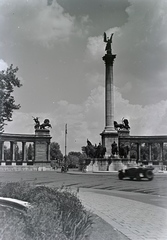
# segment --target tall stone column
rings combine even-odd
[[[108,131],[112,131],[116,130],[114,128],[114,91],[113,74],[113,63],[116,56],[117,55],[107,54],[103,57],[103,59],[105,63],[105,100],[105,130]]]
[[[114,128],[114,90],[113,71],[113,67],[114,59],[116,58],[116,54],[112,54],[111,44],[112,40],[112,34],[110,39],[107,39],[105,35],[104,40],[106,42],[107,42],[105,51],[107,52],[103,58],[102,58],[105,63],[105,126],[104,130],[101,134],[102,138],[102,145],[106,147],[106,156],[110,156],[111,154],[111,144],[115,141],[118,145],[118,134],[116,130]]]

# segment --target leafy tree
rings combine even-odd
[[[12,118],[13,110],[16,110],[20,108],[20,104],[15,104],[15,100],[13,95],[12,94],[14,90],[14,86],[19,88],[23,85],[19,82],[21,81],[16,77],[17,70],[18,72],[18,67],[14,68],[13,69],[13,65],[6,69],[8,70],[2,71],[0,73],[0,132],[3,132],[4,130],[4,126],[6,121],[12,121]]]
[[[79,160],[81,155],[83,155],[79,152],[76,152],[72,151],[70,152],[69,153],[67,158],[68,164],[69,166],[73,167],[77,167],[79,164]]]
[[[53,141],[50,145],[50,156],[51,160],[53,160],[57,159],[62,161],[63,159],[63,154],[61,153],[60,146],[58,143],[54,142]]]

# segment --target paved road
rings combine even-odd
[[[55,186],[62,186],[63,183],[65,186],[74,187],[91,188],[95,189],[112,190],[117,190],[121,191],[130,192],[145,193],[154,195],[167,196],[167,174],[160,174],[156,175],[153,181],[143,180],[139,181],[133,180],[135,181],[130,181],[129,179],[125,180],[119,180],[116,173],[108,173],[104,174],[100,173],[96,174],[89,174],[85,173],[81,174],[72,174],[72,171],[67,174],[60,173],[55,171],[47,172],[40,172],[34,171],[30,172],[24,171],[26,172],[0,172],[0,182],[13,181],[25,180],[41,184],[49,183]]]
[[[92,211],[97,214],[114,227],[132,240],[167,240],[167,174],[158,174],[153,181],[142,180],[140,181],[131,181],[127,180],[119,181],[116,173],[108,174],[78,174],[73,172],[66,174],[55,172],[0,172],[0,182],[25,180],[39,184],[45,184],[51,186],[61,187],[62,185],[79,189],[79,196],[85,206]]]

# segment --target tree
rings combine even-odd
[[[12,118],[13,110],[16,110],[20,108],[20,104],[15,104],[15,100],[13,95],[12,94],[14,90],[14,86],[19,88],[23,85],[19,82],[21,81],[16,77],[17,70],[18,72],[18,67],[14,68],[13,69],[13,65],[12,65],[5,71],[1,71],[0,74],[0,132],[3,132],[4,130],[4,126],[6,121],[12,121]]]
[[[79,166],[79,161],[81,155],[83,155],[79,152],[76,152],[73,151],[69,152],[67,159],[68,163],[68,165],[71,167],[75,167]]]
[[[50,145],[50,156],[51,160],[56,160],[54,159],[63,160],[63,154],[61,153],[60,146],[58,143],[54,142],[53,141]]]

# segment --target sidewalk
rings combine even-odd
[[[167,209],[136,201],[119,197],[112,196],[93,192],[93,190],[80,189],[80,190],[78,195],[82,202],[85,207],[93,212],[103,219],[112,226],[127,237],[132,240],[167,240]]]

